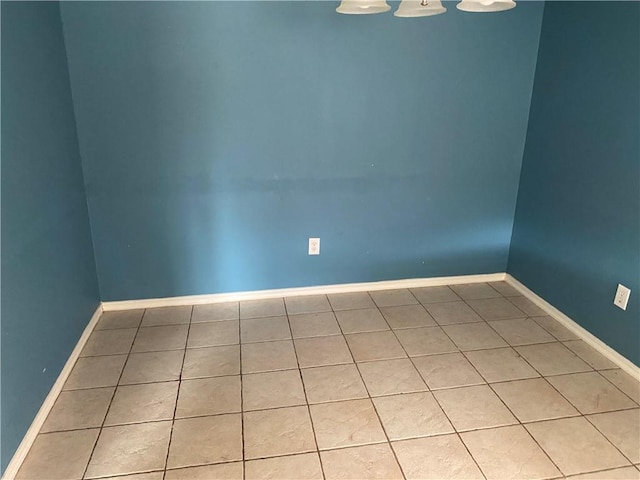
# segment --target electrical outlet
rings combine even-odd
[[[619,284],[618,285],[616,293],[613,304],[617,306],[623,310],[626,310],[631,290],[623,285]]]
[[[309,238],[308,249],[308,255],[319,255],[320,253],[320,238]]]

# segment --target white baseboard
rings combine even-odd
[[[99,305],[84,330],[79,340],[43,403],[6,469],[2,477],[3,480],[13,480],[17,473],[46,419],[54,405],[82,350],[95,327],[103,311],[102,306]]]
[[[582,340],[617,365],[623,370],[634,378],[640,381],[640,367],[636,365],[632,362],[585,329],[572,319],[533,292],[523,284],[509,274],[506,274],[505,280],[516,289],[558,321],[569,330],[575,334]]]
[[[241,292],[216,294],[200,295],[134,300],[103,302],[103,311],[109,311],[174,306],[193,305],[237,301],[255,300],[306,295],[314,295],[370,291],[406,288],[413,288],[459,284],[504,281],[506,273],[494,273],[489,274],[409,279],[374,282],[330,285]]]

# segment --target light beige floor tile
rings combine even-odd
[[[144,309],[135,309],[137,310],[114,311],[106,312],[102,313],[100,319],[95,328],[95,330],[125,329],[134,328],[139,328],[144,310]]]
[[[120,380],[120,384],[127,384],[148,383],[179,380],[184,356],[184,350],[172,350],[134,354],[130,354]]]
[[[183,468],[181,469],[167,470],[164,480],[243,480],[243,466],[242,462],[233,462],[229,463]]]
[[[300,376],[300,372],[298,369],[263,373],[244,375],[242,379],[242,399],[244,411],[301,405],[306,405],[306,401],[305,394]]]
[[[269,317],[253,319],[244,319],[240,321],[241,333],[241,339],[242,343],[250,343],[271,341],[278,340],[286,340],[291,338],[288,320],[286,316]]]
[[[146,310],[142,320],[142,327],[182,324],[188,324],[191,319],[192,306],[173,306],[169,307],[150,308]]]
[[[347,310],[336,312],[336,316],[343,333],[353,333],[388,330],[390,329],[385,319],[377,308],[370,308],[368,309],[359,309]]]
[[[583,414],[598,413],[614,410],[636,407],[635,403],[604,378],[595,372],[582,373],[549,377],[548,381]]]
[[[404,306],[384,307],[380,309],[391,328],[396,329],[431,326],[435,326],[436,323],[432,317],[427,312],[422,305],[402,305]]]
[[[485,475],[489,479],[542,479],[560,476],[561,474],[543,451],[524,428],[518,425],[486,430],[480,430],[462,433],[461,438]]]
[[[346,365],[339,365],[318,367],[302,369],[302,374],[307,397],[309,404],[362,398],[366,398],[368,394],[364,384],[354,363]]]
[[[334,311],[343,310],[367,308],[375,307],[375,304],[367,292],[355,292],[353,293],[348,293],[332,294],[328,295],[328,298]]]
[[[496,290],[506,297],[521,296],[522,294],[511,285],[504,281],[500,281],[498,282],[489,282],[489,285]]]
[[[164,468],[171,431],[172,421],[165,421],[103,428],[101,432],[87,469],[86,476],[88,478],[144,472]]]
[[[578,339],[578,336],[573,333],[561,324],[551,316],[546,316],[542,317],[537,317],[533,320],[555,337],[557,340],[562,341]]]
[[[481,384],[486,383],[475,369],[461,353],[451,353],[446,354],[415,357],[412,359],[414,364],[430,389],[438,389]]]
[[[460,431],[509,425],[517,423],[517,421],[492,390],[485,385],[434,391],[436,398],[452,423],[456,430]]]
[[[311,405],[310,409],[319,449],[330,449],[348,446],[361,445],[387,441],[371,400],[363,399]]]
[[[289,297],[285,298],[287,314],[291,315],[308,313],[327,312],[332,311],[331,306],[325,295],[310,295],[308,296],[303,296]]]
[[[224,321],[200,323],[195,323],[191,325],[189,332],[189,336],[187,344],[187,348],[207,347],[215,346],[232,345],[239,343],[239,321],[234,320],[230,321]]]
[[[38,435],[16,476],[16,480],[77,480],[81,479],[90,457],[100,429],[85,429],[73,431],[42,434]]]
[[[325,473],[326,480],[351,480],[355,479],[382,480],[403,479],[402,473],[389,445],[386,443],[382,444],[370,445],[320,452]]]
[[[474,300],[499,297],[503,296],[499,292],[486,283],[473,283],[469,284],[465,284],[453,285],[449,286],[454,290],[454,292],[465,300]]]
[[[598,370],[609,369],[614,369],[618,366],[616,364],[599,353],[592,347],[581,340],[570,340],[562,343],[593,368]]]
[[[406,351],[410,356],[439,354],[441,353],[458,352],[458,348],[449,338],[440,327],[423,327],[418,328],[398,330],[395,332],[399,340]]]
[[[281,298],[273,298],[275,299],[256,300],[244,301],[240,302],[240,319],[274,316],[280,316],[288,314],[285,309],[284,300]]]
[[[470,300],[467,302],[484,320],[502,320],[506,319],[526,317],[526,314],[519,309],[507,299],[501,297],[499,298],[495,298],[476,300]]]
[[[167,468],[175,468],[227,462],[242,460],[243,455],[242,438],[242,421],[241,414],[221,415],[175,420],[168,459]]]
[[[351,334],[345,336],[352,354],[356,362],[378,360],[398,358],[406,357],[405,351],[394,335],[390,330],[383,332],[374,332]]]
[[[539,372],[545,376],[579,372],[592,371],[591,367],[583,361],[576,355],[560,343],[545,343],[547,344],[532,345],[515,347],[516,351],[521,355]]]
[[[116,476],[108,477],[108,480],[163,480],[164,471],[156,471],[154,472],[144,473],[128,475],[120,476]]]
[[[137,331],[136,327],[129,329],[122,329],[94,331],[90,336],[80,355],[82,357],[106,355],[128,354]]]
[[[322,470],[318,453],[313,453],[303,454],[247,461],[245,465],[246,473],[246,480],[323,480]]]
[[[539,377],[538,373],[511,348],[496,349],[472,351],[465,353],[468,359],[485,379],[489,382],[496,382]]]
[[[471,479],[483,479],[483,476],[462,442],[457,435],[444,435],[393,442],[391,443],[407,480],[418,480]]]
[[[635,379],[620,369],[604,371],[600,373],[607,378],[611,382],[615,385],[628,396],[636,402],[640,404],[640,382]]]
[[[425,304],[457,301],[461,299],[447,286],[435,286],[431,287],[423,287],[410,289],[411,293],[417,298],[419,302]]]
[[[498,383],[491,386],[519,420],[523,422],[546,420],[579,415],[579,412],[544,379],[532,379],[510,382]]]
[[[547,316],[548,313],[529,299],[523,296],[512,296],[508,299],[511,302],[522,311],[531,317],[543,316]]]
[[[119,386],[116,391],[105,422],[106,426],[163,420],[169,420],[173,418],[178,390],[178,382],[166,382],[135,385]]]
[[[298,368],[293,342],[289,340],[284,341],[279,341],[250,344],[245,344],[241,346],[241,365],[243,374]]]
[[[415,304],[419,303],[408,289],[398,289],[392,290],[371,291],[369,294],[378,307],[384,307],[404,305]]]
[[[621,468],[583,474],[567,477],[573,480],[640,480],[640,470],[633,467],[625,467]]]
[[[114,356],[88,357],[78,359],[67,380],[63,389],[68,390],[113,386],[117,385],[127,357],[126,355],[118,355]]]
[[[528,424],[524,425],[538,443],[565,475],[575,474],[624,466],[630,464],[584,417],[575,417]]]
[[[229,346],[209,347],[193,349],[188,349],[186,352],[182,374],[182,379],[188,379],[219,376],[240,375],[240,345],[231,345]]]
[[[421,392],[402,395],[398,395],[374,398],[373,401],[386,432],[390,440],[399,440],[454,432],[453,428],[431,393],[427,392]]]
[[[528,318],[516,319],[502,320],[489,322],[489,325],[501,335],[510,345],[515,346],[542,343],[554,342],[557,340],[553,336],[540,326],[532,319]]]
[[[243,480],[243,466],[242,462],[233,462],[231,463],[219,464],[168,470],[167,470],[164,480]]]
[[[403,359],[387,360],[362,363],[358,364],[359,369],[366,386],[371,396],[377,396],[406,393],[428,390],[420,375],[408,358]]]
[[[173,325],[169,326],[161,326],[140,328],[134,342],[131,353],[139,353],[155,351],[176,350],[184,349],[186,344],[187,334],[189,327],[188,325]]]
[[[602,433],[633,463],[640,463],[640,409],[632,409],[623,411],[613,412],[591,415],[587,417],[596,427]]]
[[[175,416],[179,418],[241,412],[241,387],[240,376],[229,376],[225,377],[216,377],[181,381]]]
[[[239,302],[223,302],[225,303],[220,303],[200,305],[194,305],[191,322],[194,323],[231,320],[239,320]]]
[[[501,337],[491,329],[487,323],[483,322],[479,323],[473,323],[458,325],[450,325],[442,327],[446,333],[462,351],[505,347],[507,345]]]
[[[245,460],[292,454],[312,452],[316,450],[316,446],[308,410],[306,406],[298,406],[269,410],[254,411],[244,413],[244,442]]]
[[[449,302],[425,305],[425,307],[439,325],[444,325],[461,324],[479,322],[483,321],[481,317],[463,301],[455,301],[453,302]]]
[[[345,340],[341,334],[337,336],[328,336],[297,339],[294,341],[298,359],[301,368],[308,367],[349,363],[353,361]]]
[[[82,390],[64,391],[60,393],[53,407],[39,433],[44,433],[56,431],[101,427],[113,396],[114,388],[105,388]]]
[[[289,320],[293,336],[293,338],[302,338],[333,335],[340,335],[341,331],[333,312],[321,312],[317,313],[294,315],[290,315]]]

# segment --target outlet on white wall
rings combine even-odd
[[[308,249],[308,255],[319,255],[320,253],[320,238],[309,238]]]
[[[617,306],[623,310],[626,310],[631,290],[623,285],[622,284],[618,284],[616,293],[613,304]]]

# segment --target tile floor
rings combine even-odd
[[[640,479],[640,385],[505,283],[494,283],[328,295],[104,313],[18,474],[18,479],[49,479],[116,478],[134,480],[223,479],[288,479],[565,478]]]

